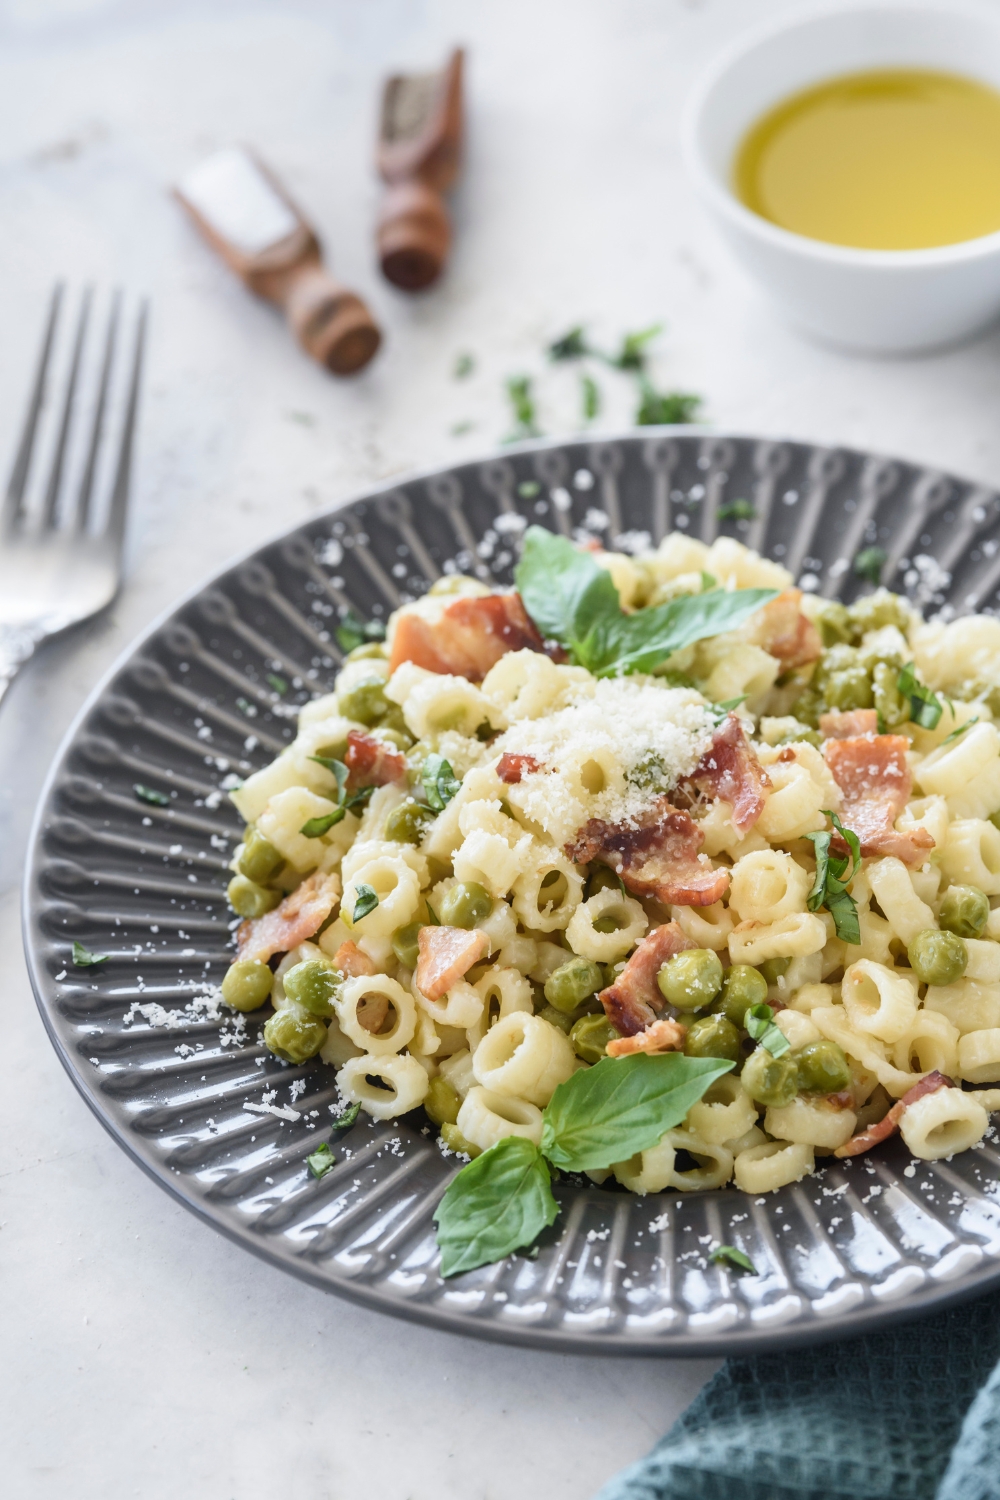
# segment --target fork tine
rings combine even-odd
[[[18,449],[8,483],[3,510],[3,524],[6,529],[13,524],[21,512],[40,414],[44,404],[46,380],[64,289],[63,282],[57,282],[53,288],[47,321],[30,400]]]
[[[82,297],[68,380],[65,393],[58,435],[43,504],[42,524],[46,527],[52,527],[55,523],[58,500],[66,449],[73,413],[81,358],[89,315],[93,291],[93,287],[87,287]]]
[[[108,321],[98,394],[93,419],[89,448],[78,495],[76,521],[78,529],[83,530],[87,527],[98,453],[103,432],[105,411],[121,304],[121,290],[115,290]]]
[[[148,300],[141,303],[136,330],[129,391],[106,529],[106,534],[120,543],[124,533],[129,494],[132,452],[136,422],[141,371],[143,361],[148,310]]]

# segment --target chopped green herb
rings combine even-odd
[[[747,698],[748,694],[744,694],[737,697],[717,703],[711,705],[711,711],[713,711],[719,723],[731,712],[740,706]]]
[[[517,492],[520,497],[526,499],[532,499],[538,496],[541,491],[541,484],[536,480],[527,480],[520,482],[517,486]]]
[[[744,1027],[750,1037],[761,1045],[774,1057],[782,1056],[789,1049],[790,1043],[783,1033],[773,1022],[773,1009],[765,1003],[759,1003],[749,1008],[744,1015]]]
[[[308,820],[299,830],[302,835],[308,838],[320,837],[342,821],[346,814],[365,804],[376,789],[370,785],[347,795],[346,788],[349,772],[347,766],[336,758],[313,756],[310,759],[323,766],[334,775],[337,783],[337,805],[330,813]]]
[[[337,784],[338,804],[343,804],[346,785],[349,775],[348,767],[341,761],[335,758],[319,756],[310,756],[309,759],[319,764],[334,775]]]
[[[935,729],[943,713],[943,703],[936,693],[918,680],[912,662],[903,667],[898,679],[898,690],[902,696],[910,700],[910,720],[920,727],[929,730]]]
[[[150,805],[164,807],[170,804],[170,796],[158,790],[150,788],[141,783],[135,783],[132,789],[137,799]]]
[[[75,966],[84,967],[96,966],[108,961],[109,955],[96,955],[91,952],[81,943],[74,941],[72,945],[73,962]]]
[[[316,1179],[320,1179],[336,1165],[336,1159],[328,1143],[323,1143],[306,1158],[309,1170]]]
[[[644,330],[624,335],[618,353],[610,359],[609,363],[620,370],[641,372],[645,370],[647,355],[646,351],[647,345],[663,331],[663,324],[655,324]]]
[[[265,680],[279,696],[283,695],[287,692],[289,684],[286,679],[275,673],[268,673]]]
[[[367,884],[361,883],[356,888],[356,897],[351,917],[353,923],[357,924],[378,907],[379,903],[379,898],[374,888]]]
[[[708,1258],[712,1263],[724,1263],[736,1269],[755,1275],[759,1274],[751,1259],[742,1251],[730,1245],[720,1244],[711,1251]]]
[[[941,743],[942,747],[954,741],[974,725],[980,721],[979,716],[975,716],[970,719],[953,730],[946,737]]]
[[[337,643],[344,652],[349,652],[364,644],[384,640],[386,632],[385,623],[379,620],[362,621],[354,612],[348,612],[342,619],[335,631]]]
[[[430,903],[425,897],[425,904],[430,917],[430,925],[441,925],[440,920]]]
[[[475,359],[469,352],[462,352],[456,356],[453,368],[453,378],[459,381],[468,377],[475,371]]]
[[[601,394],[600,389],[593,377],[586,373],[581,376],[581,404],[582,416],[584,423],[590,423],[598,416],[601,406]]]
[[[345,806],[341,805],[328,814],[309,819],[299,830],[300,834],[307,838],[316,838],[321,837],[344,819],[347,810]]]
[[[473,430],[475,425],[472,421],[466,419],[453,424],[449,430],[451,436],[456,437],[462,436]]]
[[[442,811],[457,793],[461,784],[455,777],[450,762],[438,754],[433,752],[424,759],[422,770],[422,781],[428,804],[436,813]]]
[[[635,418],[636,425],[683,425],[695,420],[702,398],[692,394],[678,392],[658,393],[653,386],[644,380],[641,389],[641,399]]]
[[[584,326],[580,325],[572,328],[564,335],[550,344],[547,351],[549,359],[554,362],[561,362],[579,359],[587,356],[593,353],[586,341]]]
[[[244,697],[238,697],[236,701],[236,705],[245,716],[254,718],[257,714],[257,708]]]
[[[508,441],[517,441],[521,439],[542,436],[536,421],[536,410],[532,387],[531,377],[524,375],[509,377],[506,382],[506,391],[510,404],[515,427]]]
[[[716,577],[705,570],[701,570],[700,574],[701,582],[701,591],[706,592],[718,588],[718,581]]]
[[[290,411],[286,413],[288,419],[300,425],[311,427],[316,424],[316,418],[314,414],[302,411]]]
[[[717,514],[718,520],[752,521],[757,518],[757,512],[752,502],[743,498],[739,498],[726,502],[718,508]]]
[[[882,570],[887,560],[887,553],[879,546],[869,546],[859,551],[854,559],[853,570],[856,576],[865,580],[877,587],[880,583]]]
[[[354,1102],[339,1116],[334,1119],[332,1123],[332,1129],[340,1131],[345,1130],[351,1127],[357,1119],[361,1107],[359,1102]]]
[[[859,945],[861,941],[857,904],[847,890],[847,886],[857,873],[861,863],[860,841],[853,831],[844,827],[836,813],[824,809],[824,815],[831,819],[835,829],[804,834],[814,845],[817,864],[815,881],[807,900],[809,911],[816,911],[823,905],[830,912],[834,920],[837,937],[850,944]],[[849,857],[831,852],[831,843],[835,830],[849,847]]]

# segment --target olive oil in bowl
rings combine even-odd
[[[734,165],[734,186],[740,200],[758,215],[789,231],[830,244],[876,250],[926,249],[975,239],[1000,231],[1000,92],[968,78],[929,70],[902,69],[859,72],[837,77],[789,97],[760,118],[740,143]]]

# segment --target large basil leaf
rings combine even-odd
[[[531,526],[526,530],[521,558],[515,571],[515,580],[526,609],[542,635],[575,650],[590,630],[595,620],[620,612],[619,598],[608,571],[598,565],[590,554],[574,546],[565,539],[537,526]]]
[[[619,1059],[605,1058],[594,1067],[578,1072],[556,1089],[545,1111],[541,1151],[555,1166],[576,1171],[606,1168],[656,1144],[666,1131],[680,1124],[693,1104],[697,1103],[714,1080],[734,1067],[734,1063],[721,1059],[691,1058],[679,1053],[652,1055],[641,1053]]]
[[[437,1241],[441,1251],[441,1274],[446,1277],[501,1259],[513,1250],[531,1243],[542,1229],[553,1223],[560,1210],[551,1192],[549,1170],[536,1145],[521,1136],[508,1136],[464,1167],[451,1182],[436,1211]]]

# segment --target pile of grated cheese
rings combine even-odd
[[[628,778],[653,754],[662,765],[662,775],[668,786],[691,773],[712,742],[716,721],[699,694],[691,689],[668,689],[645,677],[601,679],[581,685],[574,702],[541,718],[517,722],[491,745],[491,753],[527,754],[538,760],[545,769],[525,776],[508,793],[509,804],[537,825],[557,844],[567,843],[591,817],[616,824],[634,822],[663,789],[635,784]],[[610,759],[622,774],[601,789],[589,794],[581,778],[581,769],[595,753]]]

